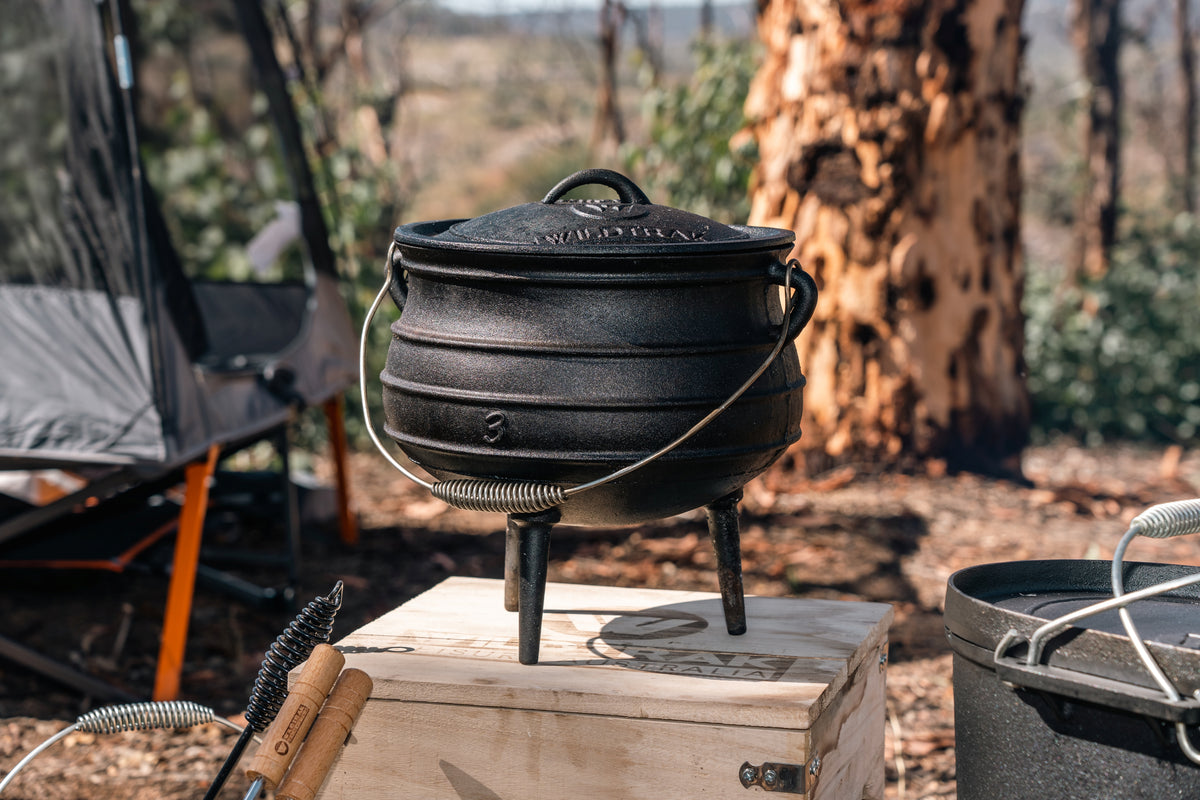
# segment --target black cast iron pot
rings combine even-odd
[[[540,201],[466,220],[412,223],[395,229],[396,273],[390,293],[404,312],[395,324],[383,379],[386,432],[412,460],[441,480],[460,478],[542,482],[571,486],[587,483],[640,459],[678,436],[728,398],[765,359],[782,335],[789,344],[736,403],[676,450],[618,480],[570,497],[559,506],[563,522],[594,525],[624,524],[671,516],[728,495],[765,469],[799,438],[803,379],[792,341],[811,317],[817,293],[810,277],[796,269],[789,280],[800,297],[784,332],[779,288],[788,272],[782,261],[795,237],[789,230],[724,225],[694,214],[653,204],[628,178],[607,170],[587,170],[565,179]],[[562,200],[569,190],[590,183],[615,189],[620,200]]]
[[[414,223],[396,228],[388,265],[390,294],[402,311],[393,331],[382,379],[386,432],[409,457],[437,479],[425,482],[379,447],[398,469],[457,507],[508,512],[504,606],[520,612],[520,662],[537,662],[551,527],[558,522],[592,525],[630,524],[706,506],[729,633],[746,631],[737,512],[742,487],[800,438],[803,379],[792,342],[813,315],[816,283],[794,263],[782,263],[795,238],[788,230],[722,224],[695,214],[652,204],[635,184],[611,170],[586,170],[561,181],[542,200],[471,219]],[[618,200],[567,200],[568,191],[593,183],[615,190]]]

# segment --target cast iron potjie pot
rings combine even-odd
[[[793,341],[814,313],[817,290],[811,277],[785,258],[795,238],[790,230],[721,224],[702,216],[652,203],[630,179],[609,170],[586,170],[564,179],[541,200],[470,219],[421,222],[397,227],[389,256],[390,294],[403,313],[395,323],[382,377],[385,430],[407,456],[437,480],[424,486],[456,506],[509,512],[506,558],[506,608],[521,610],[521,662],[536,662],[538,636],[550,528],[554,523],[623,526],[707,506],[729,632],[745,631],[736,507],[742,486],[773,463],[800,436],[803,380]],[[618,199],[566,199],[570,190],[593,184],[614,190]],[[541,504],[505,503],[532,487]],[[670,443],[677,446],[626,471]]]
[[[591,169],[564,180],[542,200],[469,220],[413,223],[396,229],[397,270],[391,293],[404,312],[395,324],[382,381],[387,433],[413,461],[441,480],[463,477],[579,485],[639,459],[678,436],[724,400],[757,368],[781,336],[783,262],[795,236],[787,230],[724,225],[691,213],[652,204],[637,186],[617,173]],[[791,281],[802,294],[786,335],[790,343],[753,386],[733,406],[675,451],[619,480],[573,496],[559,507],[564,523],[617,526],[670,516],[726,496],[763,471],[800,437],[803,379],[792,340],[811,316],[816,291],[807,275],[795,270]],[[620,200],[560,200],[570,188],[597,183],[617,190]]]

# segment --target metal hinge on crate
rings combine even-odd
[[[819,755],[815,755],[807,765],[801,765],[766,762],[759,766],[744,762],[739,769],[739,780],[745,788],[759,787],[767,791],[788,793],[804,795],[807,791],[807,776],[815,777],[819,774],[821,763]]]

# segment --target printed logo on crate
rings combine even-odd
[[[643,611],[599,610],[545,611],[544,622],[543,663],[588,667],[617,668],[659,673],[739,680],[780,681],[798,661],[797,657],[714,650],[688,646],[687,640],[709,628],[708,621],[702,616],[676,609],[660,608]],[[387,648],[392,651],[492,661],[515,659],[517,640],[509,637],[418,637],[407,638],[407,646]],[[347,652],[373,652],[376,648],[343,646]]]
[[[781,679],[798,660],[789,656],[772,656],[743,653],[661,648],[635,645],[616,644],[597,638],[589,642],[589,648],[598,658],[588,662],[588,665],[613,666],[650,672],[718,678],[763,681],[776,681]]]
[[[641,611],[617,610],[587,610],[558,612],[548,609],[544,611],[543,629],[549,633],[557,633],[573,639],[600,637],[607,641],[638,641],[676,639],[699,633],[708,627],[707,619],[699,615],[675,609],[658,608]]]

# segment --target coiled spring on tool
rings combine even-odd
[[[278,713],[288,694],[287,673],[307,659],[317,644],[327,643],[332,633],[334,619],[341,606],[344,584],[339,580],[327,596],[316,598],[306,606],[270,646],[254,683],[245,716],[247,723],[246,729],[237,741],[205,795],[205,800],[213,800],[222,788],[253,735],[266,729]]]
[[[83,714],[74,723],[48,739],[23,758],[0,782],[0,793],[9,785],[21,769],[41,752],[76,730],[93,733],[111,733],[158,728],[184,728],[215,721],[242,733],[206,796],[215,796],[236,764],[238,758],[255,734],[265,729],[275,717],[287,696],[287,673],[307,659],[317,644],[329,642],[332,632],[334,617],[341,606],[344,584],[339,580],[327,596],[316,598],[303,609],[269,648],[254,685],[245,715],[248,725],[244,728],[216,715],[212,709],[187,701],[142,702],[102,708]]]
[[[546,510],[566,502],[566,493],[563,488],[555,485],[537,483],[454,479],[435,483],[429,489],[434,496],[453,506],[464,510],[513,513],[530,513]]]
[[[248,728],[256,732],[263,732],[278,713],[288,693],[287,675],[289,671],[307,659],[317,644],[327,643],[331,637],[334,619],[342,603],[343,583],[339,580],[327,596],[316,598],[307,605],[270,646],[254,683],[245,716]]]
[[[0,781],[0,793],[11,784],[18,774],[38,755],[74,731],[107,734],[129,731],[170,728],[179,729],[214,722],[219,723],[238,731],[244,731],[242,727],[216,714],[212,709],[189,701],[163,701],[134,703],[97,709],[80,716],[75,722],[47,739],[22,758]]]
[[[213,709],[188,701],[166,701],[133,703],[96,709],[81,716],[75,721],[75,729],[91,733],[107,734],[139,730],[160,729],[181,729],[217,721],[217,717]]]
[[[1137,534],[1152,538],[1170,538],[1176,536],[1200,532],[1200,499],[1190,499],[1159,504],[1151,507],[1135,517],[1130,524],[1130,529],[1137,528]]]

